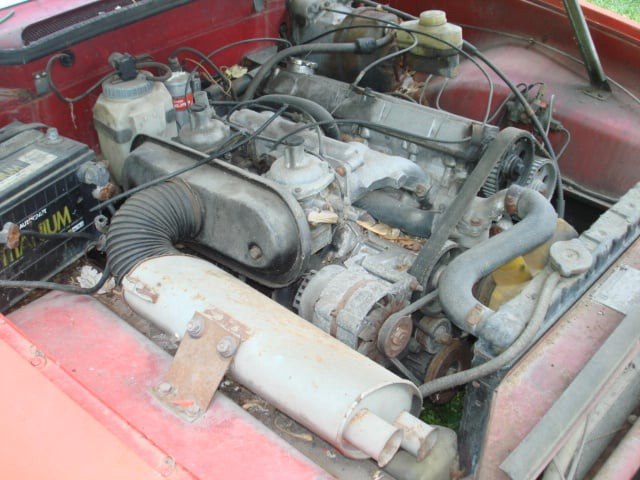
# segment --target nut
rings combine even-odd
[[[201,410],[199,406],[195,403],[193,403],[185,409],[185,413],[190,417],[195,417],[199,414]]]
[[[198,338],[202,336],[204,327],[201,319],[193,318],[187,325],[187,333],[193,338]]]
[[[216,350],[222,357],[227,358],[231,357],[236,351],[238,346],[236,341],[233,337],[229,336],[225,336],[220,340],[216,346]]]
[[[157,390],[158,394],[165,396],[171,393],[173,389],[173,387],[170,383],[166,382],[163,382],[158,385]]]

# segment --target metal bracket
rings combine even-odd
[[[42,72],[37,72],[33,74],[34,83],[34,87],[36,96],[41,96],[47,94],[50,90],[50,88],[46,71],[40,71]]]
[[[203,312],[196,312],[187,326],[187,331],[182,340],[169,369],[162,382],[153,389],[154,396],[171,411],[190,422],[197,420],[205,413],[236,352],[242,342],[250,337],[251,331],[244,325],[219,310],[207,310]]]

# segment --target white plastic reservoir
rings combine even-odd
[[[116,76],[105,81],[102,86],[103,91],[93,108],[94,125],[97,131],[102,153],[116,182],[121,183],[123,163],[129,153],[133,139],[139,134],[146,134],[169,139],[177,136],[177,130],[171,95],[163,83],[148,80],[146,72],[140,72],[135,80],[123,81]]]

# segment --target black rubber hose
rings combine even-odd
[[[430,237],[434,218],[434,212],[423,210],[405,205],[398,200],[380,191],[373,191],[368,193],[356,202],[355,206],[364,209],[379,221],[400,229],[408,234],[423,237]]]
[[[340,131],[335,123],[329,123],[334,119],[330,112],[322,106],[314,101],[292,95],[278,94],[269,94],[259,97],[256,101],[261,103],[282,105],[286,104],[293,108],[300,110],[310,115],[315,121],[324,122],[321,127],[324,132],[329,138],[340,139]]]
[[[448,318],[462,330],[473,334],[482,328],[486,319],[495,312],[474,299],[472,289],[476,282],[509,261],[532,250],[550,239],[555,232],[557,215],[552,206],[543,195],[536,191],[518,186],[511,186],[508,191],[505,200],[505,208],[508,214],[516,214],[522,219],[511,228],[492,237],[469,249],[454,259],[443,272],[438,283],[440,302]]]
[[[197,235],[202,225],[203,208],[198,196],[183,181],[169,181],[144,190],[130,197],[114,215],[106,239],[107,261],[118,285],[124,277],[138,262],[148,258],[178,251],[174,246],[178,241],[191,239]]]
[[[359,39],[360,41],[345,43],[326,43],[306,44],[290,47],[283,50],[274,55],[262,65],[244,93],[242,100],[249,100],[253,99],[258,89],[270,74],[276,65],[288,57],[304,54],[315,53],[361,53],[368,54],[392,42],[394,37],[393,32],[377,39]]]

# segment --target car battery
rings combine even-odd
[[[88,210],[97,203],[91,193],[91,188],[80,180],[78,170],[81,165],[94,161],[96,154],[85,145],[59,135],[55,129],[49,129],[44,134],[37,126],[15,122],[0,130],[0,228],[10,222],[18,226],[20,230],[34,231],[45,234],[45,238],[21,234],[11,248],[6,244],[0,246],[1,251],[0,278],[14,280],[47,280],[83,255],[90,240],[86,238],[46,238],[46,234],[69,232],[94,232],[93,216]],[[4,312],[28,293],[25,289],[0,288],[0,311]]]

